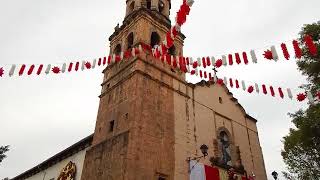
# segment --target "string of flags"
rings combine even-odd
[[[143,49],[152,52],[153,56],[175,67],[178,66],[183,72],[190,72],[189,65],[192,65],[193,68],[200,67],[206,68],[212,66],[218,68],[224,65],[224,66],[236,64],[249,64],[249,58],[248,54],[250,54],[253,63],[257,63],[258,59],[255,50],[251,50],[250,53],[244,52],[224,55],[219,59],[216,60],[214,56],[207,56],[200,58],[199,56],[194,62],[192,57],[174,57],[167,54],[169,48],[172,46],[175,39],[182,26],[186,21],[186,19],[194,2],[193,0],[183,0],[183,4],[181,5],[176,17],[176,24],[167,32],[164,42],[153,49],[149,45],[143,44],[139,45],[139,48],[133,48],[118,55],[113,54],[112,56],[104,57],[102,61],[100,57],[99,60],[77,62],[63,63],[63,66],[59,65],[53,66],[49,64],[45,67],[41,63],[37,68],[34,64],[27,68],[26,64],[22,64],[19,70],[19,77],[27,73],[27,75],[31,75],[35,73],[38,75],[45,73],[46,74],[52,73],[56,74],[65,73],[66,71],[71,72],[72,70],[77,71],[81,68],[82,71],[86,69],[94,69],[96,64],[99,66],[121,61],[122,59],[130,57],[131,54],[133,56]],[[304,38],[305,45],[312,56],[318,56],[317,48],[310,35],[306,35]],[[263,55],[265,59],[277,61],[279,57],[275,46],[271,46],[270,50],[266,50]],[[296,58],[301,59],[302,55],[302,50],[298,41],[293,39],[292,43]],[[285,59],[289,60],[291,56],[290,55],[286,44],[282,42],[281,47]],[[12,77],[15,72],[17,67],[16,65],[12,65],[9,71],[9,76]],[[3,67],[0,67],[0,78],[4,75],[5,71]],[[191,74],[195,74],[194,70]]]
[[[130,49],[119,55],[115,55],[115,54],[91,60],[71,62],[65,63],[55,63],[54,65],[50,64],[44,65],[46,64],[42,64],[36,65],[35,64],[27,65],[26,64],[18,65],[14,64],[10,66],[10,68],[8,72],[9,77],[11,77],[17,74],[19,76],[27,75],[30,76],[32,75],[55,74],[69,73],[74,72],[87,70],[94,69],[97,67],[104,67],[111,64],[118,62],[124,59],[126,59],[137,56],[141,51],[142,53],[142,47],[140,44],[138,47]],[[0,78],[1,76],[2,78],[5,73],[5,69],[2,67],[0,67]]]
[[[258,63],[258,58],[256,50],[250,50],[250,52],[239,52],[231,54],[226,55],[222,55],[221,58],[217,59],[213,56],[206,56],[194,58],[190,57],[182,57],[187,65],[192,65],[194,69],[197,67],[210,68],[214,67],[219,68],[223,66],[231,66],[237,64],[239,65],[242,64],[248,65],[250,61],[254,64]],[[282,42],[280,46],[282,51],[283,57],[288,61],[292,56],[298,59],[302,59],[302,48],[303,44],[299,44],[298,40],[292,40],[292,47],[294,51],[294,55],[290,55],[287,44]],[[269,49],[265,50],[262,56],[267,60],[272,60],[276,62],[280,59],[276,46],[272,45]],[[306,35],[304,39],[305,45],[309,52],[313,56],[318,56],[318,51],[316,46],[312,39],[312,36]],[[165,56],[167,60],[168,58],[167,54],[164,54],[159,51],[152,49],[152,53],[154,57],[161,58]]]
[[[279,97],[283,99],[286,97],[290,99],[296,98],[298,102],[302,102],[308,99],[311,104],[313,104],[320,103],[320,91],[315,94],[310,93],[312,92],[308,92],[298,93],[295,98],[290,88],[288,88],[276,87],[272,85],[261,84],[257,83],[248,83],[248,82],[244,80],[240,80],[235,78],[231,78],[225,77],[223,79],[219,78],[215,75],[210,74],[212,73],[208,73],[205,71],[199,70],[199,73],[192,74],[198,76],[202,79],[206,81],[213,81],[218,84],[227,86],[228,87],[236,89],[241,89],[246,92],[250,94],[254,93],[254,92],[258,94],[270,95],[273,97]]]
[[[250,84],[243,80],[241,81],[237,79],[224,77],[223,79],[218,78],[213,74],[204,70],[198,70],[199,64],[205,65],[209,66],[213,64],[219,64],[224,63],[218,60],[214,62],[214,58],[209,58],[209,57],[200,59],[200,58],[193,62],[193,59],[188,57],[174,56],[168,54],[157,57],[162,62],[182,71],[183,72],[200,77],[202,79],[208,81],[213,81],[218,84],[223,85],[229,86],[231,88],[242,89],[250,94],[254,92],[254,91],[259,94],[261,92],[266,95],[271,95],[272,97],[276,97],[276,95],[283,99],[286,95],[289,99],[293,99],[294,97],[290,88],[284,89],[280,87],[277,89],[272,86],[268,86],[264,84],[252,83]],[[45,66],[44,64],[36,65],[38,66],[22,64],[21,66],[17,67],[17,65],[12,65],[9,71],[9,76],[12,77],[17,71],[19,76],[26,75],[32,75],[51,74],[49,73],[57,74],[69,72],[74,72],[88,70],[93,69],[98,66],[104,67],[111,64],[119,62],[122,60],[137,56],[139,53],[143,52],[153,53],[150,45],[145,44],[141,43],[138,47],[130,49],[124,52],[119,55],[115,55],[115,54],[100,58],[89,61],[80,61],[65,63],[58,65],[53,65],[49,64]],[[320,91],[314,95],[310,92],[300,93],[296,95],[296,99],[300,102],[304,101],[308,99],[310,103],[320,103]],[[4,76],[4,70],[1,66],[0,71],[0,77]],[[246,53],[243,53],[244,57],[246,57]],[[153,55],[157,58],[154,52]]]
[[[189,14],[192,6],[194,2],[193,0],[183,0],[183,4],[181,5],[176,17],[176,24],[167,32],[164,41],[159,45],[154,46],[156,47],[150,47],[153,48],[151,52],[163,55],[167,54],[168,49],[169,49],[174,45],[174,41],[176,37],[181,30],[181,26],[186,22],[187,17]]]

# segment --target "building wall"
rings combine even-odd
[[[88,148],[86,149],[85,149],[57,163],[43,171],[40,172],[26,179],[27,180],[52,180],[52,179],[56,180],[59,176],[62,169],[71,161],[76,164],[76,176],[75,180],[80,180],[82,172],[84,161],[85,155]]]
[[[175,93],[174,97],[175,121],[175,179],[188,179],[189,174],[188,173],[189,166],[186,160],[189,157],[193,157],[202,155],[199,148],[203,143],[209,146],[209,157],[201,161],[210,166],[209,158],[216,155],[218,150],[214,143],[216,141],[219,128],[225,128],[230,132],[233,148],[239,146],[242,163],[250,176],[252,171],[256,175],[256,179],[263,180],[267,179],[264,163],[257,130],[256,123],[251,119],[246,119],[246,114],[242,108],[227,90],[225,87],[218,85],[210,85],[206,84],[202,86],[199,85],[193,88],[189,87],[181,82],[175,81],[174,83],[175,89],[178,89],[182,93]],[[231,155],[233,158],[232,162],[234,165],[237,156],[234,151]],[[219,97],[222,98],[222,103],[219,102]]]

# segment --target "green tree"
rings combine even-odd
[[[5,152],[6,153],[8,150],[9,152],[9,146],[1,146],[0,149],[0,164],[2,162],[4,158],[6,158]]]
[[[288,135],[284,137],[284,148],[281,153],[290,173],[292,173],[291,177],[297,177],[298,179],[309,180],[320,180],[320,104],[310,104],[306,110],[300,110],[293,114],[289,114],[295,127],[294,129],[291,129]],[[310,35],[316,43],[318,50],[318,55],[314,57],[310,54],[305,46],[302,47],[303,59],[298,61],[297,65],[302,74],[307,76],[308,84],[300,86],[307,91],[310,91],[314,94],[320,90],[320,47],[319,43],[320,37],[320,22],[311,24],[305,25],[302,29],[299,40],[301,45],[304,44],[303,40],[306,34]],[[286,177],[291,175],[286,173]]]

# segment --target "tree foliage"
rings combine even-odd
[[[289,134],[283,138],[284,148],[282,151],[282,156],[291,174],[286,173],[286,176],[296,177],[297,179],[310,180],[320,180],[320,104],[309,104],[309,107],[305,110],[300,110],[294,114],[290,114],[292,121],[296,128],[290,130]],[[309,24],[310,25],[305,25],[300,33],[300,45],[304,44],[303,40],[306,34],[310,35],[316,43],[318,50],[318,55],[314,57],[309,53],[307,48],[303,45],[303,59],[297,62],[300,72],[308,77],[308,84],[302,85],[302,86],[306,91],[316,92],[320,90],[320,47],[319,43],[320,37],[320,22]]]
[[[302,29],[302,30],[299,34],[299,40],[301,45],[304,45],[302,48],[303,52],[303,57],[301,61],[297,61],[297,66],[298,64],[299,69],[302,73],[302,74],[307,76],[309,83],[309,84],[302,86],[307,90],[311,90],[314,92],[320,89],[320,40],[320,20],[319,22],[311,24],[305,25]],[[318,55],[314,57],[309,53],[307,48],[304,44],[304,39],[305,35],[309,35],[313,38],[314,42],[316,42],[318,50]]]
[[[9,152],[9,146],[1,146],[0,149],[0,164],[2,162],[4,158],[6,158],[5,152],[6,153],[8,150]]]

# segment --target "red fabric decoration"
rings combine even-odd
[[[213,77],[212,79],[212,75],[213,74],[209,73],[209,80],[212,81]]]
[[[173,43],[174,40],[171,38],[171,35],[169,31],[166,35],[167,44],[167,48],[171,48],[169,47],[173,46],[174,41]]]
[[[248,92],[251,94],[254,90],[254,87],[253,86],[249,86],[248,88]]]
[[[198,66],[198,64],[196,60],[193,64],[193,68],[196,69]]]
[[[304,40],[308,48],[311,55],[313,56],[317,56],[317,47],[314,43],[312,37],[310,35],[306,35],[304,38]]]
[[[112,57],[110,56],[108,56],[108,60],[107,63],[110,64],[111,64],[111,61]]]
[[[19,76],[22,76],[26,67],[27,66],[23,64],[20,69],[19,74]]]
[[[145,51],[151,52],[152,51],[152,47],[150,45],[143,43],[141,43],[142,49],[147,50]]]
[[[98,66],[101,66],[102,60],[100,57],[98,61]]]
[[[37,75],[40,75],[44,66],[45,65],[41,64],[38,69],[37,71]]]
[[[297,95],[297,100],[300,102],[304,101],[306,98],[307,97],[306,94],[302,93],[301,93]]]
[[[230,84],[231,89],[233,86],[233,81],[231,78],[229,80]]]
[[[30,75],[31,75],[35,67],[35,65],[31,65],[29,69],[27,74]]]
[[[107,62],[107,60],[105,56],[103,59],[103,64],[104,66]]]
[[[284,57],[288,60],[290,59],[290,57],[287,47],[285,43],[282,43],[281,46],[283,53]]]
[[[175,38],[178,34],[178,32],[175,27],[173,28],[172,29],[172,33]]]
[[[60,69],[60,68],[56,66],[52,68],[52,72],[56,74],[59,74],[61,70]]]
[[[293,40],[293,45],[296,57],[296,58],[301,59],[302,55],[302,51],[300,47],[299,48],[299,44],[297,40]]]
[[[281,98],[284,98],[284,94],[281,88],[278,88],[279,94]]]
[[[194,70],[192,70],[191,73],[191,75],[194,75],[196,71]]]
[[[187,65],[190,65],[190,62],[188,57],[187,56],[186,61]]]
[[[177,62],[175,57],[173,57],[173,67],[176,68],[177,66]]]
[[[78,71],[80,63],[78,62],[76,62],[75,71]]]
[[[267,94],[267,92],[266,85],[262,85],[264,95],[265,94]]]
[[[237,64],[240,64],[241,62],[241,61],[239,53],[236,53],[235,55]]]
[[[184,63],[183,62],[183,57],[179,57],[179,63],[180,69],[181,69]]]
[[[275,97],[275,93],[273,88],[274,87],[270,86],[270,91],[272,96]]]
[[[211,62],[210,57],[207,57],[206,59],[207,63],[206,61],[207,65],[207,66],[211,66]]]
[[[190,9],[190,7],[185,3],[179,8],[181,9],[177,12],[176,21],[179,26],[183,25],[186,21],[186,17],[188,13],[189,15]]]
[[[188,71],[185,64],[183,64],[180,69],[182,70],[180,71],[183,71],[185,73],[189,72]]]
[[[239,86],[239,81],[238,80],[234,81],[236,82],[236,87],[237,89],[241,86]]]
[[[273,59],[273,55],[271,50],[267,50],[263,52],[265,53],[263,55],[266,59],[271,60]]]
[[[233,59],[232,54],[229,54],[228,57],[229,61],[229,65],[233,65]]]
[[[183,57],[182,56],[183,64],[187,65],[186,64],[190,65],[189,64],[187,61],[187,58]]]
[[[203,67],[206,68],[206,60],[203,56],[202,61]]]
[[[90,62],[86,62],[85,65],[85,66],[87,69],[91,69],[91,63]]]
[[[244,63],[247,64],[249,63],[247,53],[245,52],[242,53],[243,57]]]
[[[72,70],[73,64],[72,62],[69,64],[68,71],[69,72],[73,71]],[[101,60],[100,62],[101,59],[101,57],[99,60],[101,65]],[[100,66],[100,65],[99,64],[99,66]]]
[[[124,54],[124,58],[128,59],[129,57],[130,59],[132,52],[131,54],[132,50],[133,49],[131,49],[127,50]]]
[[[2,66],[0,69],[0,77],[2,77],[4,73],[4,70]]]
[[[215,66],[218,68],[221,67],[223,63],[221,59],[218,59],[216,62]]]
[[[219,169],[217,168],[212,167],[208,166],[205,165],[204,167],[205,171],[205,175],[207,180],[219,180],[220,178]]]
[[[207,79],[207,73],[208,72],[204,71],[204,78]]]
[[[202,70],[198,71],[200,72],[200,77],[202,78],[203,77]]]
[[[218,79],[217,82],[217,84],[223,85],[224,83],[222,79]]]
[[[115,61],[118,62],[121,60],[121,57],[118,55],[115,56]],[[106,56],[104,61],[105,62],[106,60]],[[104,64],[105,64],[106,63],[104,63]]]

